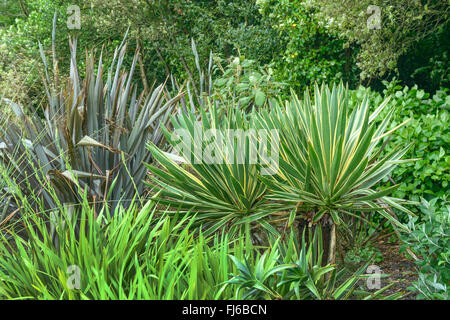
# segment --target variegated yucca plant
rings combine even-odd
[[[94,54],[86,54],[86,62],[84,78],[80,77],[76,57],[77,40],[70,41],[70,75],[66,83],[60,83],[57,62],[53,55],[53,72],[52,76],[41,46],[41,54],[44,64],[46,93],[48,98],[48,104],[44,112],[44,120],[35,115],[27,115],[23,108],[11,101],[3,99],[2,105],[11,107],[16,118],[12,120],[5,116],[1,124],[0,141],[1,163],[8,187],[4,187],[2,199],[10,198],[20,192],[31,195],[42,208],[46,209],[56,208],[55,200],[65,203],[79,203],[81,195],[86,192],[90,201],[102,208],[106,203],[112,213],[119,200],[126,207],[135,196],[139,199],[143,191],[147,170],[142,162],[151,162],[151,153],[144,147],[149,140],[160,147],[165,139],[159,125],[167,122],[171,113],[175,111],[179,95],[171,99],[167,98],[164,84],[159,85],[151,93],[138,92],[138,87],[132,82],[137,59],[135,54],[130,70],[126,71],[122,65],[127,47],[124,42],[116,49],[113,61],[105,81],[102,56],[101,54],[96,68]],[[8,202],[13,212],[18,203]],[[56,189],[56,196],[50,193]]]
[[[150,142],[149,148],[160,167],[148,165],[154,183],[149,185],[158,191],[156,198],[160,203],[168,205],[179,212],[187,214],[196,215],[196,221],[193,226],[200,226],[206,236],[224,228],[232,235],[250,226],[261,226],[271,232],[277,232],[266,219],[270,212],[265,196],[267,189],[259,178],[260,173],[258,164],[249,160],[250,154],[249,150],[252,146],[252,136],[248,135],[235,140],[235,136],[227,135],[228,130],[239,130],[243,132],[252,127],[247,115],[240,110],[236,108],[227,115],[222,117],[216,107],[211,103],[207,105],[210,112],[201,111],[199,121],[194,113],[183,113],[172,119],[173,132],[163,129],[168,141],[176,152],[168,153],[161,150]],[[206,138],[210,129],[221,133],[223,139],[220,144],[217,135]],[[208,148],[217,150],[211,154],[215,159],[208,159],[205,153]],[[184,138],[179,134],[184,131]]]
[[[261,177],[270,191],[266,197],[278,204],[278,210],[288,212],[300,219],[301,226],[310,227],[318,223],[322,224],[327,244],[324,248],[324,255],[328,257],[328,263],[335,263],[336,225],[346,228],[342,218],[344,214],[363,219],[362,212],[377,212],[392,223],[394,227],[405,228],[396,218],[391,208],[399,209],[410,214],[412,213],[401,205],[402,200],[388,196],[398,185],[378,190],[374,189],[398,164],[407,160],[400,160],[410,146],[399,146],[388,154],[381,156],[382,145],[388,135],[401,125],[388,130],[393,110],[385,110],[388,106],[388,98],[372,112],[367,99],[351,111],[348,105],[347,88],[342,84],[330,88],[326,85],[315,86],[312,100],[307,89],[302,101],[292,92],[292,98],[283,105],[277,104],[268,112],[264,111],[258,115],[258,126],[267,129],[278,129],[280,134],[279,172],[275,175]],[[375,119],[384,109],[386,116],[378,126]]]

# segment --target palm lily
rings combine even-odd
[[[347,89],[341,84],[332,88],[315,86],[313,101],[307,89],[301,102],[293,92],[292,99],[283,106],[276,104],[270,112],[263,111],[258,117],[258,125],[265,129],[280,129],[280,157],[278,174],[262,178],[271,191],[267,198],[278,203],[278,210],[297,211],[309,226],[320,221],[324,222],[331,219],[333,226],[342,223],[342,214],[358,216],[357,212],[373,211],[377,212],[390,221],[394,226],[406,228],[393,217],[390,211],[390,206],[411,213],[400,204],[400,200],[388,196],[398,185],[376,191],[372,188],[391,172],[397,164],[407,160],[400,160],[410,146],[401,146],[381,158],[378,146],[395,128],[387,131],[393,111],[389,111],[378,128],[374,120],[388,105],[388,98],[371,113],[368,101],[364,101],[352,111],[348,107]]]
[[[250,121],[241,111],[236,110],[230,115],[223,118],[219,118],[219,113],[213,105],[210,105],[210,113],[202,112],[199,123],[194,113],[181,114],[171,120],[175,132],[181,130],[186,133],[187,139],[180,142],[177,136],[164,130],[167,140],[179,153],[175,158],[173,154],[165,153],[153,144],[149,143],[149,148],[162,169],[155,166],[147,166],[153,174],[154,187],[159,191],[157,198],[160,202],[186,212],[192,211],[197,213],[197,224],[201,224],[205,230],[205,234],[209,234],[223,227],[228,227],[230,232],[256,221],[269,230],[274,231],[265,219],[269,213],[265,196],[266,188],[259,178],[259,165],[248,160],[252,141],[251,137],[246,137],[238,143],[234,143],[234,138],[227,140],[225,134],[226,130],[240,129],[244,131],[250,127]],[[209,130],[216,130],[221,133],[232,148],[225,150],[216,138],[213,142],[204,140],[198,142],[196,134],[206,134]],[[218,161],[209,163],[196,152],[199,147],[204,151],[208,145],[214,145],[216,151],[215,156]],[[244,154],[244,161],[238,161],[239,154]]]

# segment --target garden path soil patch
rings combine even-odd
[[[396,283],[384,293],[387,295],[402,291],[405,293],[401,300],[414,300],[417,294],[406,289],[411,286],[413,281],[417,280],[417,267],[413,261],[408,259],[404,254],[399,252],[400,245],[397,243],[389,243],[385,240],[381,240],[373,244],[381,251],[384,259],[377,264],[383,273],[389,274],[389,277],[381,278],[382,286],[386,286],[392,282]]]

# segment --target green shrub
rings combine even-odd
[[[220,74],[215,76],[214,85],[214,97],[222,101],[233,100],[237,101],[241,109],[250,110],[254,107],[261,107],[270,105],[270,100],[279,96],[285,84],[275,81],[273,74],[274,70],[270,66],[262,67],[258,67],[255,60],[246,59],[245,57],[241,56],[230,59],[231,62],[223,61],[217,61],[216,64]]]
[[[409,120],[405,125],[397,130],[392,134],[391,143],[387,144],[384,150],[385,155],[393,150],[391,145],[399,145],[413,144],[406,154],[404,158],[418,160],[407,163],[400,163],[390,175],[390,179],[384,178],[383,183],[401,184],[399,188],[394,192],[393,196],[419,202],[422,197],[429,200],[436,197],[442,199],[448,192],[450,177],[450,156],[448,152],[450,148],[450,121],[449,116],[450,96],[444,91],[438,91],[432,97],[415,86],[411,88],[398,86],[396,80],[390,83],[384,82],[386,88],[382,94],[374,92],[367,88],[361,87],[351,92],[351,105],[355,105],[367,96],[371,105],[376,105],[389,95],[393,95],[389,105],[394,111],[391,128]],[[416,208],[411,209],[417,213]]]
[[[344,41],[343,46],[347,47],[351,46],[357,48],[356,57],[354,64],[361,70],[360,76],[361,80],[386,77],[393,73],[397,73],[403,76],[408,72],[408,68],[418,65],[413,63],[398,66],[397,63],[400,57],[408,57],[423,66],[427,66],[429,61],[419,61],[428,55],[420,42],[425,38],[429,37],[441,32],[448,35],[448,3],[441,1],[422,1],[398,0],[394,3],[390,0],[364,0],[342,1],[314,0],[300,1],[276,1],[282,3],[292,3],[316,9],[314,18],[322,24],[329,34],[332,34]],[[448,51],[448,37],[444,36],[442,40],[435,41],[431,43],[441,51]],[[430,81],[430,77],[422,77],[426,81]]]
[[[181,98],[181,104],[186,113],[188,109],[192,112],[202,109],[207,103],[207,98],[212,99],[219,108],[227,109],[230,104],[247,112],[251,111],[253,108],[270,107],[271,103],[275,98],[279,98],[284,92],[286,88],[286,84],[275,80],[274,71],[271,65],[259,66],[256,60],[248,59],[244,56],[232,57],[227,59],[223,59],[211,52],[207,63],[202,66],[195,42],[193,39],[191,42],[192,52],[195,59],[198,76],[198,81],[190,77],[186,84],[187,96]],[[180,86],[172,76],[171,81],[175,89],[180,90]]]
[[[403,252],[408,246],[419,258],[416,262],[419,267],[419,278],[413,285],[412,290],[419,292],[417,299],[442,299],[446,300],[449,298],[447,289],[450,279],[450,206],[442,207],[437,207],[437,199],[435,198],[428,202],[424,198],[420,207],[423,214],[422,221],[415,218],[411,218],[408,225],[412,232],[401,237],[405,244],[401,247]]]
[[[345,254],[344,261],[346,263],[359,265],[362,262],[366,262],[372,259],[373,258],[372,262],[377,263],[383,261],[383,257],[381,253],[378,248],[374,248],[373,246],[368,246],[364,248],[356,248],[351,250]]]
[[[256,0],[261,13],[270,23],[270,27],[277,31],[283,45],[272,60],[275,76],[281,81],[286,82],[292,87],[302,89],[316,82],[327,82],[344,80],[352,85],[356,84],[358,76],[358,70],[355,59],[355,54],[348,48],[344,48],[344,41],[333,34],[327,23],[323,23],[317,16],[318,10],[312,7],[305,1]]]

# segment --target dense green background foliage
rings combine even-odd
[[[302,88],[316,81],[330,80],[335,81],[342,79],[353,84],[357,81],[357,69],[349,50],[343,47],[344,42],[332,34],[325,24],[316,17],[317,9],[309,7],[300,1],[259,0],[260,11],[264,17],[268,18],[273,28],[278,31],[278,36],[283,42],[283,47],[278,58],[273,59],[275,64],[279,77],[293,85]]]
[[[130,48],[138,48],[141,55],[137,77],[142,76],[142,86],[150,87],[154,79],[163,82],[168,72],[180,78],[198,80],[194,59],[190,47],[191,38],[196,41],[201,62],[207,62],[210,51],[224,59],[239,56],[256,61],[258,65],[271,64],[276,79],[298,88],[303,88],[317,80],[336,81],[342,79],[354,87],[359,83],[373,83],[378,90],[383,89],[379,80],[390,79],[395,75],[410,87],[415,83],[430,93],[449,84],[448,59],[449,46],[447,13],[448,9],[437,1],[423,1],[422,6],[405,5],[389,6],[383,1],[375,2],[382,10],[382,30],[367,29],[366,22],[370,15],[365,12],[369,1],[363,0],[336,7],[335,2],[313,1],[234,0],[194,1],[172,0],[168,1],[76,0],[26,0],[16,1],[8,0],[1,4],[3,9],[0,18],[0,89],[3,95],[37,106],[42,102],[38,40],[46,49],[50,47],[52,35],[51,23],[55,10],[58,14],[55,40],[58,57],[68,52],[67,35],[77,35],[81,47],[101,49],[104,44],[107,52],[104,61],[110,63],[112,56],[111,48],[119,44],[129,27]],[[68,16],[67,8],[71,5],[79,5],[81,13],[81,30],[69,30],[66,24]],[[68,61],[60,60],[60,69],[68,71]],[[131,58],[127,57],[124,62],[131,65]],[[84,59],[79,60],[81,67]],[[405,16],[409,19],[398,19]]]

